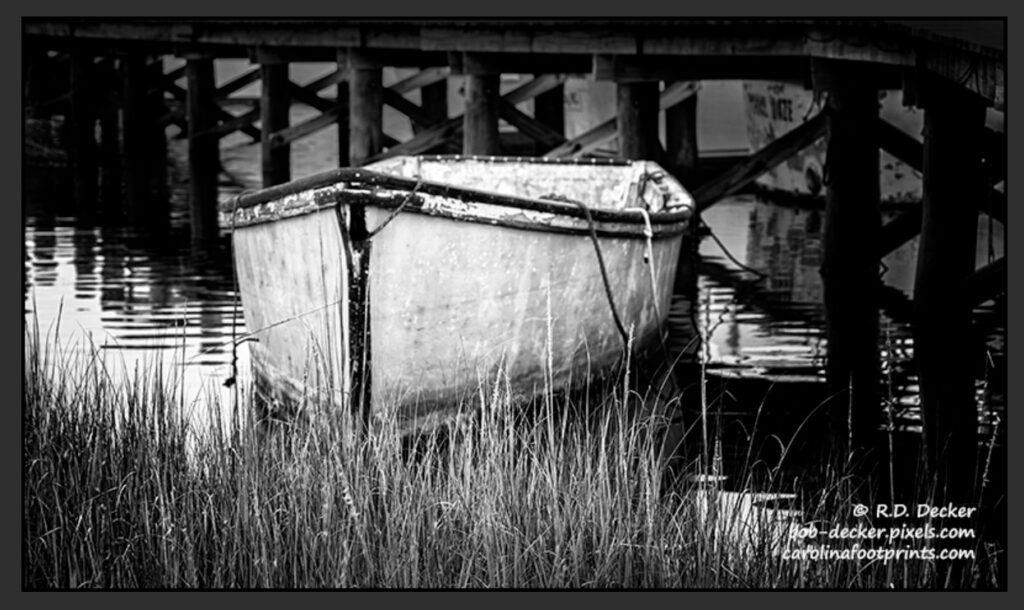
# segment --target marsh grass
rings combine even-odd
[[[524,407],[500,375],[483,386],[452,423],[428,434],[403,439],[394,420],[378,421],[364,434],[336,408],[311,402],[302,406],[304,417],[260,427],[243,414],[252,398],[243,390],[236,406],[210,399],[212,429],[201,429],[181,414],[188,408],[175,379],[158,364],[113,376],[96,349],[83,357],[64,352],[34,331],[26,335],[23,434],[23,586],[30,589],[131,588],[923,588],[936,586],[934,564],[922,561],[901,562],[784,560],[782,549],[804,545],[790,534],[794,525],[848,523],[853,483],[841,460],[826,466],[830,481],[795,521],[782,520],[765,510],[752,515],[731,508],[755,497],[726,492],[688,461],[686,475],[665,484],[664,418],[651,404],[657,393],[639,392],[623,380],[584,400],[554,393]],[[755,471],[777,472],[752,458],[739,483]]]

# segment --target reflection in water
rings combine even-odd
[[[74,351],[86,351],[90,343],[104,349],[112,375],[159,362],[176,370],[184,382],[186,397],[196,398],[213,389],[227,396],[220,388],[232,372],[232,334],[245,332],[241,311],[236,311],[230,260],[223,246],[211,251],[193,250],[186,230],[161,238],[123,228],[76,226],[69,218],[46,222],[30,216],[25,229],[26,277],[26,323],[39,325],[40,333]],[[240,366],[244,372],[248,356],[242,347]]]
[[[824,328],[823,285],[819,271],[823,254],[823,210],[777,205],[755,196],[741,196],[717,204],[703,213],[704,222],[712,229],[713,237],[704,239],[700,248],[701,327],[710,335],[710,366],[716,376],[729,379],[751,379],[769,382],[823,385],[827,350]],[[879,271],[883,280],[879,346],[883,367],[884,395],[892,398],[896,423],[902,430],[919,432],[921,427],[910,320],[917,243],[916,237],[883,259]],[[977,311],[977,354],[957,355],[967,366],[978,365],[979,415],[983,436],[991,435],[988,425],[1005,402],[1000,390],[994,393],[991,374],[986,382],[985,371],[1005,370],[1005,301],[983,304]],[[983,216],[979,221],[977,260],[979,267],[1004,254],[1004,233],[1002,225]],[[899,213],[898,208],[883,211],[883,223]],[[729,391],[739,391],[734,383]]]

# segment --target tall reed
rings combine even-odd
[[[931,587],[929,568],[916,565],[896,576],[880,562],[783,560],[781,551],[800,543],[763,510],[759,526],[724,503],[746,499],[692,482],[665,487],[661,420],[651,416],[654,397],[618,382],[589,405],[556,393],[526,406],[514,398],[508,379],[499,375],[482,385],[450,425],[405,439],[393,418],[380,418],[366,434],[354,433],[354,423],[334,406],[312,402],[302,405],[304,416],[262,428],[211,398],[213,430],[202,430],[182,414],[187,407],[174,378],[158,364],[114,377],[95,349],[82,358],[62,351],[29,332],[25,362],[23,531],[25,588],[761,588]],[[839,523],[848,518],[843,473],[835,470],[835,500],[806,508],[801,522]],[[242,391],[239,410],[251,409],[249,391]]]

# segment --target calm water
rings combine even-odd
[[[56,159],[27,169],[25,188],[25,321],[55,335],[66,348],[85,350],[90,342],[101,347],[118,369],[130,370],[136,365],[159,360],[180,372],[198,413],[210,391],[228,397],[224,382],[237,370],[244,382],[249,368],[245,344],[232,350],[233,339],[244,333],[244,323],[234,288],[228,241],[200,250],[189,245],[186,208],[184,141],[170,141],[172,216],[169,230],[159,235],[141,233],[127,228],[83,225],[72,216],[67,172]],[[714,234],[701,241],[697,307],[678,297],[672,316],[673,344],[680,348],[703,328],[710,336],[710,364],[713,376],[726,380],[733,396],[749,391],[754,398],[772,388],[785,388],[809,395],[823,384],[826,347],[820,274],[823,211],[781,206],[750,194],[723,201],[705,212],[704,220]],[[898,409],[898,424],[911,432],[920,426],[916,381],[912,366],[913,344],[908,326],[917,243],[915,239],[884,259],[883,338],[880,347]],[[978,353],[954,356],[977,368],[979,400],[999,410],[1005,402],[1005,304],[988,304],[978,310]],[[222,200],[259,184],[259,147],[238,134],[222,142]],[[293,145],[293,177],[334,167],[338,144],[332,129]],[[1003,227],[984,218],[979,222],[978,263],[982,264],[1004,254]],[[310,111],[295,107],[292,122],[308,117]],[[981,413],[983,427],[993,416],[990,408]]]

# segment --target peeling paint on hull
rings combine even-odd
[[[280,396],[309,396],[313,387],[329,388],[328,398],[341,405],[350,404],[354,375],[350,353],[355,335],[350,262],[358,237],[352,218],[365,224],[368,257],[367,286],[371,418],[395,415],[405,430],[428,427],[452,417],[461,398],[475,395],[480,384],[507,379],[515,391],[528,396],[552,386],[556,390],[604,371],[622,356],[622,342],[611,312],[590,231],[597,233],[616,310],[641,350],[657,345],[668,311],[682,236],[691,215],[692,200],[682,187],[651,162],[597,164],[516,159],[425,157],[400,159],[362,170],[340,172],[307,188],[282,189],[222,207],[226,223],[235,225],[233,236],[241,297],[248,328],[258,339],[252,350],[258,372]],[[592,201],[593,228],[572,201]],[[649,234],[655,282],[645,261]],[[390,177],[404,175],[412,180],[399,189]],[[516,181],[531,198],[515,197]]]

